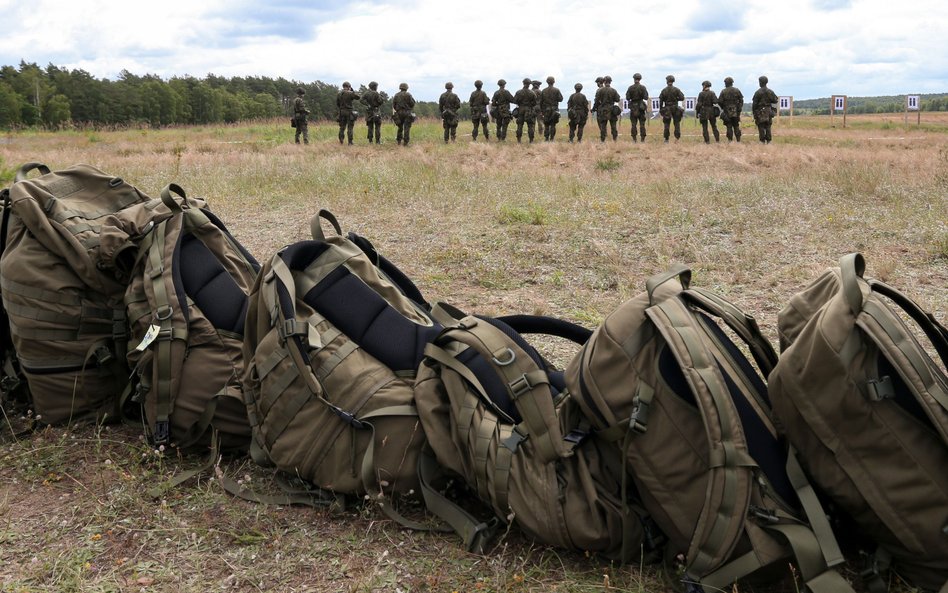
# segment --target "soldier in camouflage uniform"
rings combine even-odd
[[[727,76],[724,80],[725,87],[721,92],[719,98],[719,104],[722,110],[722,119],[726,127],[726,136],[729,142],[734,138],[739,143],[741,138],[740,118],[744,102],[744,98],[740,90],[733,86],[733,78]]]
[[[513,95],[505,88],[506,82],[503,78],[497,82],[499,88],[493,95],[491,101],[491,114],[496,124],[496,136],[499,141],[505,141],[506,139],[508,126],[512,118],[510,109],[510,105],[514,99]]]
[[[661,92],[659,96],[660,110],[663,121],[663,132],[664,142],[667,143],[670,135],[670,123],[674,121],[674,134],[676,141],[680,139],[681,134],[680,129],[680,124],[684,111],[679,102],[684,100],[684,96],[681,90],[674,86],[675,78],[672,74],[666,77],[667,86]]]
[[[375,144],[380,144],[381,107],[384,103],[384,99],[377,89],[378,83],[374,81],[369,83],[369,90],[362,94],[361,101],[366,106],[366,121],[368,128],[368,140],[370,145],[374,140]]]
[[[573,142],[575,133],[578,142],[582,141],[584,127],[586,123],[589,112],[589,104],[585,95],[581,92],[583,87],[582,83],[577,83],[573,86],[576,92],[570,96],[567,102],[567,106],[569,127],[569,143]]]
[[[537,135],[544,135],[544,124],[542,114],[540,107],[541,97],[542,92],[540,89],[541,82],[538,80],[531,80],[532,89],[537,99],[536,120],[536,131]]]
[[[772,139],[771,129],[773,117],[776,113],[775,105],[778,103],[778,99],[774,91],[767,87],[768,79],[766,76],[760,76],[759,79],[760,88],[754,94],[752,100],[752,108],[759,135],[759,139],[761,143],[770,143]]]
[[[598,115],[598,99],[599,95],[598,90],[604,87],[603,77],[598,77],[594,80],[597,86],[597,90],[594,95],[594,99],[593,104],[591,108],[591,113]]]
[[[702,90],[698,95],[696,101],[696,113],[700,120],[702,128],[702,135],[706,144],[710,144],[710,138],[708,128],[710,123],[716,143],[719,142],[720,136],[717,126],[717,117],[719,109],[718,104],[718,99],[715,93],[710,89],[711,85],[711,81],[704,81],[702,84]]]
[[[631,135],[633,142],[637,142],[637,127],[639,130],[641,139],[644,143],[646,136],[646,127],[649,95],[646,87],[640,83],[642,76],[639,72],[633,75],[634,83],[628,87],[626,94],[628,105],[630,111],[631,127]]]
[[[303,97],[305,93],[304,89],[298,88],[296,92],[297,96],[294,100],[294,112],[293,123],[296,130],[295,135],[295,143],[299,145],[302,134],[304,144],[308,144],[308,127],[307,116],[309,112],[305,105]]]
[[[439,97],[439,112],[441,116],[444,130],[444,142],[455,142],[458,123],[458,112],[461,106],[460,98],[452,90],[454,86],[452,82],[446,82],[445,87],[446,91]]]
[[[618,136],[617,125],[618,116],[621,109],[618,104],[622,101],[619,93],[611,85],[611,76],[605,76],[603,79],[603,86],[597,90],[596,95],[595,102],[597,106],[597,121],[599,126],[601,142],[605,142],[607,133],[607,123],[611,128],[612,141],[616,141]]]
[[[393,96],[393,120],[397,128],[396,140],[398,145],[408,146],[410,139],[410,129],[415,117],[413,111],[415,104],[415,100],[408,91],[408,84],[403,82],[399,86],[400,91]]]
[[[353,91],[349,82],[344,82],[340,91],[337,95],[336,102],[338,110],[337,120],[339,125],[339,129],[338,138],[341,145],[344,141],[347,134],[349,146],[353,144],[353,126],[359,114],[355,110],[354,102],[360,99],[358,94]]]
[[[540,92],[540,104],[541,118],[545,126],[541,131],[543,132],[545,141],[554,141],[555,137],[556,125],[560,117],[559,104],[563,99],[561,91],[554,86],[555,80],[553,76],[549,76],[546,80],[548,86]]]
[[[477,79],[474,83],[476,89],[471,94],[469,100],[473,125],[472,135],[472,139],[476,141],[479,129],[482,125],[485,141],[489,140],[488,122],[489,124],[488,108],[490,101],[487,95],[482,89],[483,82]]]
[[[532,81],[528,78],[523,78],[523,87],[514,95],[513,102],[517,104],[518,108],[517,125],[516,135],[518,143],[522,141],[523,129],[525,123],[527,125],[529,142],[533,143],[535,132],[536,113],[538,101],[537,97],[530,87]]]

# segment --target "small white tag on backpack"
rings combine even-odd
[[[143,338],[139,345],[136,347],[136,351],[143,352],[157,337],[161,328],[157,325],[150,325]]]

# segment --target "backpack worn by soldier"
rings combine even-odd
[[[408,91],[408,84],[403,82],[399,86],[400,91],[393,96],[393,120],[396,126],[397,130],[396,140],[398,145],[408,146],[410,139],[410,130],[415,118],[413,111],[415,105],[415,101],[413,97]]]
[[[729,76],[724,79],[725,88],[721,92],[719,96],[719,104],[722,111],[721,116],[726,128],[726,136],[729,142],[733,139],[739,142],[741,138],[740,119],[741,113],[743,109],[744,98],[741,92],[738,88],[733,86],[733,78]]]
[[[469,103],[471,111],[471,118],[473,123],[472,138],[475,142],[478,136],[479,128],[483,128],[485,141],[489,140],[489,132],[488,128],[489,118],[488,111],[490,100],[486,93],[482,89],[483,82],[477,79],[474,83],[476,89],[470,94]]]
[[[720,136],[717,124],[717,116],[720,109],[718,105],[718,99],[715,93],[710,89],[711,85],[710,81],[704,81],[702,84],[702,90],[698,95],[696,102],[696,112],[699,117],[701,124],[703,137],[706,144],[710,143],[710,138],[708,128],[710,123],[716,143],[719,142]]]
[[[536,118],[536,112],[538,104],[538,100],[537,96],[530,87],[531,83],[531,79],[523,78],[523,88],[518,91],[513,97],[513,101],[518,107],[516,136],[518,143],[522,141],[523,129],[525,123],[528,130],[528,138],[531,143],[534,141]]]
[[[603,78],[603,86],[597,90],[596,96],[597,112],[597,121],[599,126],[601,142],[605,142],[607,131],[607,123],[611,130],[611,135],[614,142],[618,138],[617,121],[622,108],[619,105],[621,98],[618,92],[611,85],[612,80],[610,75]]]
[[[452,141],[456,142],[456,133],[459,119],[458,115],[461,105],[461,101],[457,94],[453,92],[453,83],[448,81],[445,85],[446,91],[439,97],[439,110],[442,120],[444,131],[444,142]]]
[[[341,145],[346,137],[349,145],[353,145],[353,130],[354,124],[358,116],[354,103],[360,98],[359,94],[352,90],[350,82],[344,82],[342,86],[342,90],[337,94],[336,103],[338,110],[337,120],[339,125],[339,131],[338,138]]]
[[[667,143],[670,136],[670,124],[674,121],[674,134],[676,141],[681,138],[680,124],[684,111],[679,102],[684,101],[685,97],[681,90],[674,86],[675,78],[673,75],[666,76],[667,85],[661,92],[659,96],[660,107],[663,123],[663,134],[664,142]]]
[[[555,79],[550,75],[546,80],[548,86],[540,94],[540,107],[542,119],[545,126],[542,131],[545,141],[554,141],[555,137],[556,125],[560,119],[559,107],[559,103],[564,99],[559,89],[554,86]]]
[[[491,114],[496,124],[496,136],[499,141],[506,141],[507,129],[512,117],[510,108],[510,104],[515,101],[513,95],[505,88],[506,82],[503,78],[498,81],[498,90],[494,93],[490,103],[491,109]]]
[[[583,130],[589,114],[589,105],[588,100],[585,95],[581,92],[583,87],[582,83],[577,83],[573,86],[576,92],[568,98],[567,108],[569,127],[569,142],[572,143],[575,135],[578,142],[582,142]]]
[[[301,135],[305,144],[309,144],[308,135],[308,127],[307,116],[310,111],[306,108],[303,96],[305,92],[303,88],[298,88],[296,92],[297,96],[294,100],[294,114],[290,124],[296,129],[295,136],[295,143],[299,145]]]
[[[369,90],[361,94],[361,102],[366,106],[366,121],[368,129],[368,139],[369,143],[380,144],[381,111],[381,107],[385,102],[383,96],[377,91],[378,83],[374,81],[369,83]]]
[[[639,72],[633,75],[634,83],[628,87],[626,94],[630,115],[632,129],[631,134],[633,142],[637,142],[637,137],[636,132],[638,127],[640,138],[644,142],[646,137],[647,103],[649,97],[648,92],[646,87],[640,83],[642,76]]]
[[[775,116],[778,99],[774,91],[767,87],[768,79],[766,76],[760,76],[759,79],[760,88],[756,91],[752,99],[752,106],[755,122],[757,124],[759,135],[759,139],[761,143],[770,143],[772,139],[772,135],[771,130],[773,118]]]

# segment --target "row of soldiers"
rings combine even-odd
[[[516,121],[516,140],[521,143],[525,127],[529,143],[533,143],[537,127],[546,141],[554,141],[560,116],[560,103],[565,99],[550,75],[546,80],[548,86],[540,91],[540,81],[523,78],[523,87],[514,94],[507,90],[505,79],[497,80],[498,88],[489,99],[481,80],[476,80],[469,101],[473,125],[472,137],[475,142],[482,128],[485,141],[490,139],[488,124],[494,120],[496,139],[505,142],[510,121]],[[610,131],[613,142],[618,138],[617,122],[622,111],[621,98],[609,75],[596,78],[597,89],[591,107],[580,82],[574,85],[575,92],[566,100],[570,142],[582,142],[584,128],[591,112],[595,114],[602,143]],[[741,141],[740,119],[745,99],[731,77],[726,77],[719,97],[712,89],[711,81],[704,81],[696,102],[696,113],[701,123],[704,142],[710,143],[709,126],[716,142],[721,141],[716,119],[720,116],[725,125],[727,141]],[[349,82],[344,82],[337,96],[339,142],[353,144],[353,126],[359,115],[354,102],[359,101],[365,106],[369,142],[380,143],[381,109],[385,101],[378,91],[378,83],[373,81],[366,92],[356,93]],[[684,114],[681,104],[685,99],[683,92],[675,85],[675,76],[667,75],[665,87],[659,95],[659,113],[662,117],[664,143],[669,141],[673,124],[675,141],[681,138],[680,123]],[[634,142],[646,141],[646,121],[650,112],[648,91],[641,81],[643,75],[636,73],[626,92]],[[778,100],[776,94],[769,88],[767,76],[760,76],[760,87],[752,98],[752,111],[761,143],[769,143],[772,138],[771,128]],[[415,119],[415,100],[409,92],[407,83],[401,83],[392,101],[392,117],[397,129],[396,142],[408,146],[411,126]],[[461,106],[461,99],[453,90],[454,84],[447,81],[444,92],[439,98],[439,110],[444,130],[444,142],[455,142]],[[296,143],[308,143],[307,109],[303,100],[304,89],[297,89],[292,123],[296,130]]]

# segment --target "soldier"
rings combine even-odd
[[[722,110],[722,119],[726,127],[726,135],[729,142],[734,138],[739,143],[741,138],[740,118],[744,102],[744,98],[740,90],[733,86],[733,78],[729,76],[724,79],[725,87],[720,94],[719,99],[719,104]]]
[[[548,76],[546,80],[548,86],[540,93],[540,102],[541,118],[545,126],[541,131],[543,132],[545,141],[554,141],[556,125],[560,117],[559,104],[563,99],[561,91],[554,86],[555,80],[553,76]]]
[[[506,82],[503,78],[497,82],[499,88],[493,95],[491,101],[491,114],[496,124],[496,136],[499,141],[506,141],[507,130],[511,117],[510,105],[514,99],[510,92],[505,88]]]
[[[645,86],[640,83],[642,76],[639,72],[633,75],[634,83],[627,88],[626,97],[630,111],[631,127],[631,135],[633,142],[637,142],[636,129],[639,128],[641,139],[644,143],[646,136],[646,124],[648,107],[647,103],[649,98],[648,92]]]
[[[704,81],[702,84],[702,90],[698,95],[696,101],[696,113],[700,119],[704,141],[707,144],[711,143],[708,128],[709,122],[716,142],[719,142],[720,135],[717,126],[717,116],[720,109],[718,106],[718,99],[715,93],[710,89],[711,85],[711,81]]]
[[[613,141],[617,140],[618,133],[617,128],[617,122],[621,107],[617,104],[622,101],[618,93],[611,85],[611,76],[605,76],[603,79],[603,86],[597,90],[596,95],[595,102],[598,106],[597,117],[600,133],[601,142],[605,142],[607,131],[607,122],[611,129],[611,133]]]
[[[567,105],[569,125],[569,143],[573,142],[575,133],[578,142],[582,141],[583,132],[589,112],[589,104],[587,98],[581,91],[583,87],[582,83],[577,83],[573,86],[576,92],[568,99]]]
[[[514,96],[513,101],[518,106],[517,127],[516,135],[518,143],[522,141],[523,129],[525,123],[527,125],[529,142],[532,143],[534,140],[537,102],[538,103],[536,94],[530,89],[531,79],[523,78],[523,88],[518,91]]]
[[[660,111],[663,121],[663,132],[664,142],[667,143],[670,135],[670,123],[674,120],[674,134],[676,141],[680,139],[680,124],[683,114],[683,109],[678,103],[684,100],[684,96],[681,90],[674,86],[675,78],[672,74],[666,77],[667,86],[661,92],[659,96],[660,107]]]
[[[489,140],[488,122],[489,124],[488,108],[490,101],[486,93],[482,89],[483,82],[477,79],[474,83],[476,90],[472,92],[469,101],[471,112],[471,116],[473,124],[472,138],[475,142],[478,135],[479,127],[483,127],[485,141]]]
[[[303,96],[305,92],[303,88],[298,88],[296,92],[297,96],[294,100],[294,111],[293,124],[296,129],[295,136],[295,143],[300,144],[300,136],[302,135],[304,144],[308,144],[308,127],[307,116],[310,111],[306,108]]]
[[[541,82],[538,80],[532,80],[531,83],[532,87],[531,89],[536,96],[537,100],[536,105],[537,105],[536,114],[536,133],[539,135],[544,135],[544,124],[540,107],[540,103],[542,91],[540,89]]]
[[[403,82],[399,86],[400,91],[393,96],[393,120],[397,128],[396,140],[398,145],[408,146],[410,139],[410,129],[415,117],[412,111],[416,101],[408,91],[408,84]]]
[[[347,135],[349,145],[353,145],[353,127],[359,113],[354,109],[354,102],[360,98],[358,94],[352,90],[350,83],[347,81],[342,84],[342,90],[337,94],[336,103],[338,110],[337,120],[339,125],[339,129],[338,138],[341,145]]]
[[[594,95],[594,99],[593,104],[591,108],[591,113],[598,114],[598,96],[599,98],[598,90],[604,86],[603,82],[604,78],[600,76],[595,79],[595,82],[597,86],[597,90]]]
[[[366,121],[368,129],[368,140],[371,145],[374,139],[375,144],[380,144],[380,128],[382,118],[380,108],[384,103],[384,99],[381,94],[377,90],[378,83],[374,81],[369,83],[369,90],[362,94],[361,101],[366,106]]]
[[[760,76],[759,79],[760,88],[754,94],[752,100],[752,108],[759,135],[759,139],[761,143],[770,143],[772,139],[771,131],[772,121],[776,111],[775,106],[779,102],[775,92],[767,87],[768,79],[766,76]]]
[[[452,90],[454,86],[452,82],[446,82],[445,87],[446,91],[439,97],[439,112],[441,116],[444,130],[444,142],[452,141],[456,142],[456,132],[458,124],[458,112],[461,106],[460,98]]]

